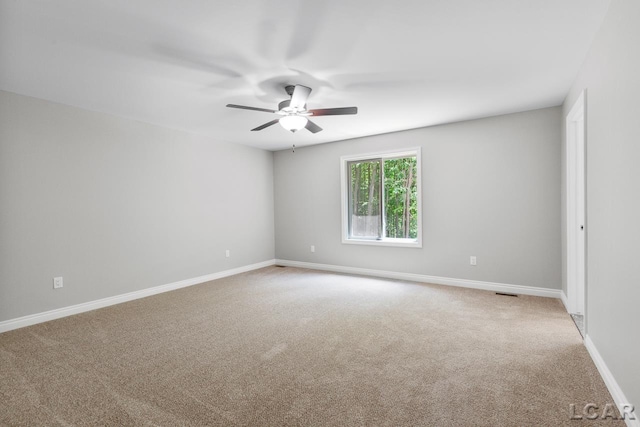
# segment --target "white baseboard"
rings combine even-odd
[[[618,407],[621,413],[623,413],[623,405],[627,405],[630,403],[617,382],[588,334],[584,338],[584,344],[602,377],[615,403]],[[628,427],[640,427],[640,409],[636,406],[634,414],[635,415],[635,419],[626,418],[625,421]],[[632,402],[638,406],[639,402]]]
[[[420,282],[477,289],[499,292],[517,294],[557,298],[561,298],[561,291],[556,289],[551,289],[499,283],[488,282],[464,279],[459,279],[425,275],[369,269],[332,265],[295,261],[276,259],[276,265],[296,267],[335,272],[370,276],[394,279]]]
[[[70,306],[0,322],[0,333],[48,321],[101,308],[170,291],[218,279],[261,268],[267,267],[275,264],[275,259],[249,265],[180,281],[114,296]]]
[[[568,302],[568,298],[563,289],[560,293],[560,298],[564,306],[566,311],[569,313]]]

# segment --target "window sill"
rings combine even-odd
[[[373,246],[402,247],[415,248],[422,248],[422,243],[415,239],[387,239],[375,240],[371,239],[343,238],[342,241],[343,244],[366,245]]]

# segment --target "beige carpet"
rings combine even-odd
[[[294,425],[377,426],[506,426],[577,425],[583,423],[570,419],[569,404],[575,404],[579,414],[586,402],[602,406],[613,401],[581,341],[579,333],[559,300],[535,297],[504,297],[490,292],[415,283],[340,275],[293,268],[271,267],[14,331],[0,334],[0,425],[243,425],[270,426]],[[624,426],[623,421],[583,422],[590,425]]]

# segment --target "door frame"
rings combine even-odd
[[[567,245],[566,249],[567,265],[567,288],[568,312],[574,314],[585,314],[586,308],[587,287],[586,270],[587,238],[586,217],[586,119],[585,115],[586,103],[586,90],[583,90],[566,117],[566,221]]]

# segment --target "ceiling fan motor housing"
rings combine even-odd
[[[282,101],[278,105],[278,109],[279,111],[283,111],[285,107],[286,108],[290,106],[291,99],[290,101],[290,99]]]
[[[296,86],[294,85],[286,85],[285,89],[287,93],[292,99],[285,100],[279,103],[278,106],[279,111],[284,111],[290,114],[295,113],[306,110],[306,102],[304,105],[302,111],[297,108],[292,109],[288,107],[290,107],[293,96]]]

